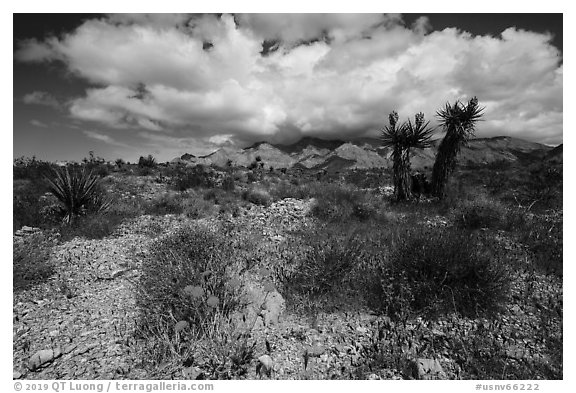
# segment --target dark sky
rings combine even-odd
[[[405,22],[409,25],[420,16],[427,16],[431,19],[432,27],[436,30],[441,30],[447,27],[457,27],[476,35],[491,34],[497,34],[509,27],[514,26],[518,28],[539,32],[549,32],[554,35],[553,44],[562,51],[563,47],[563,15],[554,13],[546,14],[523,13],[517,14],[490,14],[484,13],[466,14],[458,13],[450,14],[431,13],[427,14],[403,14]],[[41,39],[49,35],[59,35],[70,31],[81,25],[83,21],[104,15],[100,14],[72,14],[52,14],[48,16],[44,14],[14,14],[14,38],[15,42],[22,39],[31,38]]]
[[[456,27],[469,32],[475,35],[486,35],[484,34],[497,35],[508,27],[514,26],[520,29],[544,33],[547,32],[552,33],[554,37],[552,42],[558,49],[563,50],[563,14],[557,14],[463,14],[458,14],[404,14],[404,18],[408,24],[412,22],[419,16],[425,15],[430,18],[433,29],[437,30],[441,30],[448,27]]]
[[[206,120],[208,109],[197,116],[178,113],[183,122],[171,124],[160,116],[156,118],[138,113],[122,112],[122,122],[105,122],[88,116],[101,110],[114,111],[99,101],[100,108],[90,101],[81,116],[71,110],[72,105],[87,97],[90,89],[111,89],[125,85],[103,80],[95,80],[75,63],[60,52],[63,61],[47,59],[23,60],[15,54],[30,44],[30,38],[42,43],[49,37],[57,37],[62,41],[67,34],[74,34],[85,21],[108,17],[98,14],[14,14],[14,152],[14,157],[25,155],[51,160],[66,159],[80,160],[91,150],[108,159],[120,157],[135,161],[139,155],[154,154],[162,160],[190,150],[198,154],[218,147],[214,141],[226,140],[247,142],[260,138],[282,140],[281,132],[308,133],[325,137],[329,136],[328,128],[338,131],[337,137],[351,136],[378,121],[369,119],[373,98],[369,99],[365,109],[357,110],[355,102],[345,103],[338,101],[334,105],[349,105],[351,126],[341,122],[313,119],[286,125],[285,116],[297,116],[299,112],[275,115],[281,108],[271,108],[263,114],[254,109],[275,100],[265,95],[249,109],[241,98],[231,103],[226,100],[231,95],[224,92],[219,102],[224,101],[231,107],[230,113],[238,113],[238,123],[245,121],[247,125],[237,130],[228,121],[225,125],[217,115]],[[433,33],[452,26],[475,35],[499,38],[502,32],[511,27],[537,33],[550,33],[554,36],[550,43],[559,50],[558,65],[561,67],[563,14],[403,14],[403,24],[409,29],[418,18],[427,16]],[[543,135],[539,138],[537,130],[523,136],[516,130],[512,135],[551,144],[560,143],[562,139],[549,123],[561,121],[561,108],[543,108],[552,112],[549,119],[526,120],[528,124],[545,124],[556,136]],[[272,118],[273,126],[252,134],[249,128]],[[270,27],[261,21],[252,25],[255,31],[269,31]],[[544,110],[531,101],[528,93],[526,106],[536,112]],[[296,34],[287,26],[281,26],[286,37]],[[495,86],[505,81],[506,77],[497,75],[494,82]],[[307,85],[323,90],[315,84],[319,78],[311,78]],[[286,91],[281,98],[282,102],[290,102],[291,96]],[[511,83],[513,88],[520,89],[522,81]],[[147,129],[138,129],[137,124],[149,124]],[[446,76],[447,83],[459,76]],[[494,94],[494,102],[505,99]],[[525,119],[525,113],[518,113],[519,118]],[[423,70],[423,74],[430,75],[430,70]],[[342,91],[342,95],[350,95],[348,91]],[[316,102],[318,98],[310,98],[311,102]],[[372,61],[371,55],[364,54]],[[274,135],[268,130],[275,129]],[[199,93],[193,89],[189,93]],[[158,107],[150,107],[153,112]],[[126,111],[124,103],[121,110]],[[414,44],[407,42],[407,47]]]

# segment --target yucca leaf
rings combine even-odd
[[[46,178],[48,189],[59,201],[62,205],[64,213],[63,221],[67,223],[71,222],[74,217],[80,215],[90,206],[95,207],[97,212],[109,207],[111,201],[104,201],[98,190],[98,177],[91,172],[84,170],[71,172],[67,167],[62,169],[55,170],[52,178]]]

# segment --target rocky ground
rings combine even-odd
[[[153,379],[215,378],[201,359],[191,364],[170,364],[152,371],[143,369],[139,342],[133,338],[137,313],[133,290],[140,274],[139,265],[152,240],[187,223],[190,219],[179,216],[161,216],[143,216],[120,227],[115,235],[101,240],[76,239],[55,246],[52,257],[56,267],[56,274],[48,281],[27,290],[15,292],[13,300],[13,350],[14,378],[31,379]],[[512,363],[549,355],[544,352],[540,332],[542,328],[541,309],[562,313],[546,302],[542,293],[553,283],[518,274],[514,295],[517,299],[530,295],[536,299],[530,305],[514,306],[500,321],[507,329],[490,330],[488,320],[445,319],[430,323],[417,320],[402,326],[403,335],[398,335],[399,327],[386,317],[373,315],[367,311],[318,313],[312,318],[287,312],[284,300],[276,290],[261,305],[262,295],[256,276],[249,287],[253,288],[252,316],[257,317],[250,342],[255,342],[254,358],[250,363],[244,378],[304,379],[329,379],[352,378],[375,379],[430,378],[462,378],[461,368],[449,345],[455,335],[482,331],[503,331],[508,333],[500,339]],[[288,232],[314,225],[308,213],[314,200],[283,199],[267,207],[252,206],[234,218],[229,216],[199,220],[206,225],[228,220],[257,230],[263,237],[262,248],[273,250],[285,240]],[[405,349],[405,359],[412,359],[395,368],[383,368],[372,360],[381,346],[391,341]],[[445,355],[435,359],[425,357],[427,343],[438,346],[438,342],[448,342]],[[273,260],[268,260],[261,266],[273,269]],[[445,225],[441,220],[433,220],[430,225]]]

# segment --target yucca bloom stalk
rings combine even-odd
[[[441,198],[445,196],[445,188],[448,178],[455,168],[456,164],[456,159],[461,147],[465,145],[474,135],[476,123],[483,115],[484,108],[479,107],[477,98],[475,96],[466,104],[456,101],[453,106],[447,103],[444,109],[438,111],[437,116],[440,121],[440,125],[445,129],[446,134],[441,143],[438,150],[433,168],[432,181],[433,194]]]
[[[103,200],[98,188],[98,177],[85,169],[72,172],[67,168],[55,170],[52,178],[46,178],[49,191],[61,202],[64,215],[63,222],[67,223],[71,223],[74,218],[84,213],[90,206],[94,206],[99,210],[103,210],[109,206],[110,202]]]
[[[425,122],[424,113],[418,113],[415,117],[415,122],[413,125],[410,120],[398,126],[398,115],[394,110],[389,116],[389,126],[385,126],[382,132],[381,139],[383,146],[393,148],[391,155],[393,163],[394,198],[398,201],[403,200],[410,200],[412,197],[411,189],[410,160],[410,148],[425,148],[430,146],[430,139],[434,130],[429,128],[429,122]]]

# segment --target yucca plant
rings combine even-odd
[[[85,169],[71,172],[67,167],[62,169],[54,170],[53,177],[46,179],[49,191],[58,199],[62,206],[62,210],[64,214],[63,222],[67,223],[71,223],[75,217],[84,214],[87,210],[102,211],[109,207],[110,202],[105,200],[98,187],[98,176]]]
[[[483,115],[484,108],[479,107],[477,98],[473,97],[466,105],[457,100],[452,107],[448,102],[444,109],[438,110],[437,115],[441,125],[447,133],[440,144],[433,167],[432,182],[432,190],[435,195],[441,198],[445,196],[445,188],[448,178],[455,168],[456,164],[456,159],[461,147],[465,145],[474,135],[476,123]]]
[[[138,163],[138,166],[144,168],[155,168],[157,164],[156,159],[150,154],[146,157],[140,156]]]
[[[425,148],[430,146],[430,139],[434,130],[429,128],[429,122],[425,122],[424,113],[416,113],[414,125],[410,120],[398,126],[398,114],[394,110],[389,116],[389,126],[385,126],[382,132],[381,139],[383,147],[390,147],[393,149],[391,155],[393,162],[394,196],[397,201],[411,199],[410,152],[410,148]]]

